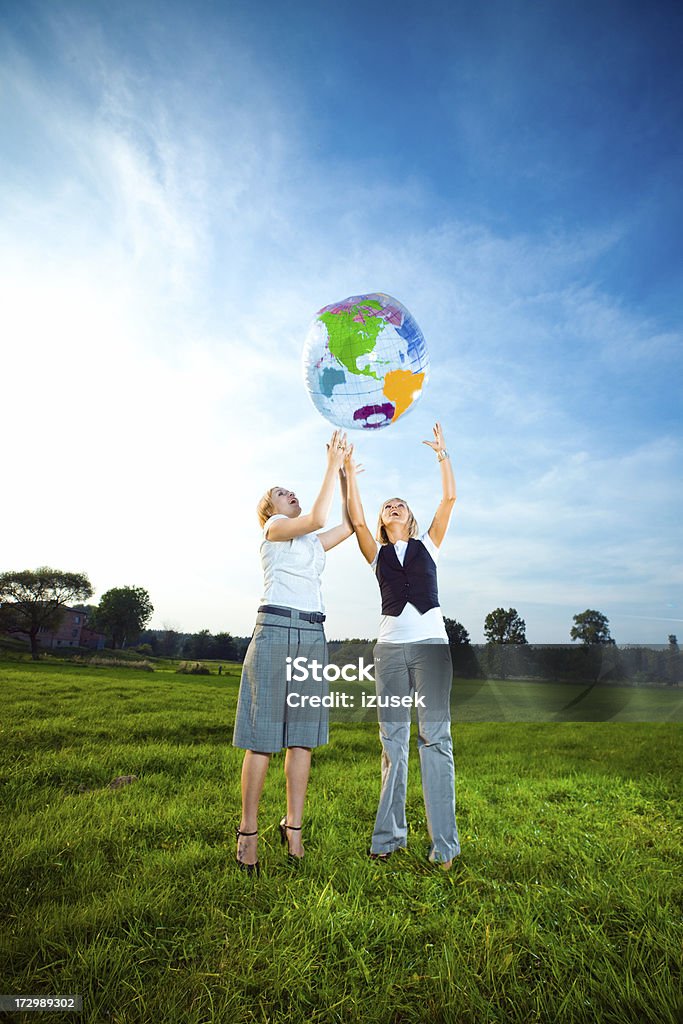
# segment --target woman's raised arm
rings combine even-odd
[[[343,467],[339,472],[341,502],[342,514],[342,522],[338,525],[318,534],[318,537],[325,551],[330,550],[351,536],[354,532],[349,518],[347,504],[347,481]],[[352,452],[353,445],[346,449],[347,458]]]
[[[360,549],[368,563],[372,563],[377,555],[377,544],[366,524],[363,508],[358,487],[357,474],[363,470],[353,461],[353,445],[346,458],[344,466],[347,483],[347,501],[349,518]]]
[[[450,458],[446,447],[441,425],[437,422],[433,428],[434,440],[422,442],[434,450],[440,463],[442,488],[442,497],[436,511],[428,532],[430,538],[436,546],[440,546],[447,532],[456,498],[456,486]]]
[[[327,466],[320,491],[314,502],[310,512],[296,517],[278,519],[269,526],[267,538],[272,541],[284,541],[320,530],[325,524],[329,515],[337,476],[342,466],[346,450],[346,435],[339,430],[335,430],[327,447]]]

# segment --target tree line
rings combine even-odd
[[[527,640],[525,623],[515,608],[497,608],[486,617],[484,627],[485,645],[472,645],[467,629],[455,619],[444,618],[455,674],[464,678],[519,678],[564,681],[589,680],[593,683],[627,681],[645,684],[663,682],[673,685],[683,679],[683,663],[676,635],[670,633],[667,645],[659,648],[631,645],[618,648],[610,633],[609,620],[604,614],[594,609],[588,609],[573,616],[570,639],[581,643],[576,647],[565,645],[530,645]]]
[[[153,614],[154,609],[148,593],[144,588],[132,586],[113,588],[105,593],[97,606],[89,606],[82,603],[92,597],[94,590],[86,574],[61,571],[45,566],[35,569],[0,573],[0,631],[9,634],[21,634],[28,637],[33,658],[39,657],[39,633],[54,631],[58,628],[67,608],[83,612],[89,630],[106,634],[114,648],[125,646],[129,638],[136,639]]]
[[[104,634],[113,648],[131,646],[156,657],[234,661],[243,660],[250,637],[234,637],[228,632],[213,634],[207,629],[192,634],[170,629],[145,629],[154,611],[149,593],[140,586],[115,587],[104,593],[97,606],[85,604],[94,592],[87,575],[40,567],[39,569],[0,573],[0,632],[27,635],[33,658],[38,658],[40,630],[56,630],[67,606],[84,614],[90,630]],[[505,679],[511,676],[604,679],[636,675],[646,681],[663,678],[672,683],[681,678],[681,658],[676,635],[670,634],[665,652],[643,647],[617,649],[606,616],[593,608],[574,615],[569,634],[571,641],[581,641],[579,650],[566,645],[528,645],[525,623],[515,608],[498,607],[486,616],[484,626],[485,645],[472,645],[466,627],[448,616],[444,620],[456,674],[467,677],[488,676]],[[338,653],[347,646],[371,644],[371,640],[337,641],[330,645]]]
[[[28,637],[32,658],[37,659],[40,651],[40,634],[58,629],[66,608],[83,613],[88,630],[105,635],[108,646],[114,649],[133,646],[158,657],[238,661],[243,659],[250,638],[234,637],[225,632],[213,635],[207,630],[192,634],[169,630],[149,630],[145,628],[152,617],[154,610],[148,590],[138,586],[125,586],[112,588],[103,594],[98,605],[86,604],[95,592],[86,574],[61,571],[44,566],[37,569],[0,573],[0,632]]]
[[[242,661],[251,638],[234,636],[228,632],[221,632],[213,634],[207,629],[194,633],[187,633],[171,629],[151,629],[143,631],[140,635],[137,647],[141,652],[162,658],[176,659],[180,658],[191,661],[211,660],[228,661]]]

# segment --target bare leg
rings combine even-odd
[[[256,832],[258,827],[257,821],[259,803],[270,759],[270,754],[247,750],[244,756],[241,779],[242,793],[242,815],[239,828],[241,832]],[[238,837],[237,859],[247,864],[254,864],[257,860],[257,835]]]
[[[287,793],[287,824],[291,826],[301,826],[302,822],[303,810],[311,763],[311,749],[303,747],[291,747],[287,749],[285,760],[285,769]],[[295,856],[302,857],[304,852],[300,831],[287,830],[289,852]]]

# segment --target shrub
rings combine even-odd
[[[182,662],[176,670],[176,674],[210,675],[211,673],[209,668],[199,663],[186,662]]]
[[[154,671],[154,667],[148,660],[129,660],[117,658],[105,657],[94,657],[87,660],[85,663],[90,666],[101,667],[111,667],[132,668],[147,671]]]

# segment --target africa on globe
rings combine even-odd
[[[317,410],[333,424],[346,429],[376,429],[389,426],[416,404],[428,379],[429,361],[426,344],[420,328],[410,313],[399,301],[384,293],[372,293],[350,297],[324,307],[318,311],[308,331],[303,352],[304,375],[308,392]]]

